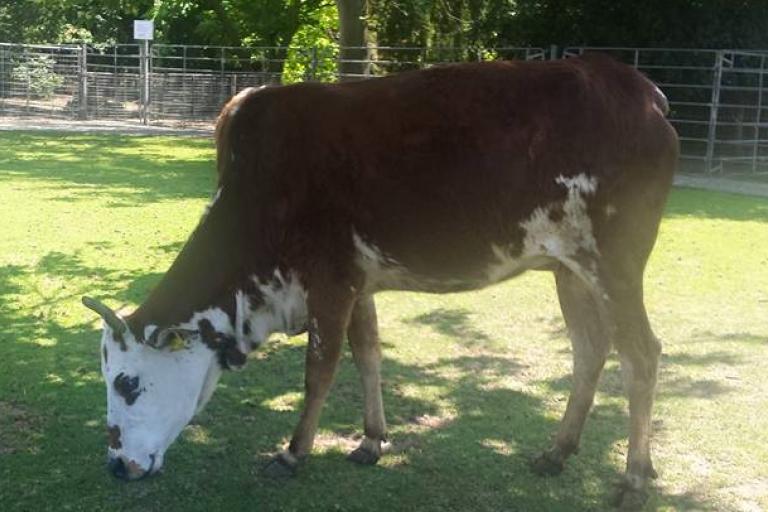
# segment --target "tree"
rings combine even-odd
[[[154,13],[160,41],[178,44],[204,44],[211,45],[264,47],[263,53],[269,60],[271,73],[281,74],[288,55],[286,47],[290,45],[294,37],[302,28],[313,27],[325,19],[317,14],[333,4],[333,0],[231,0],[224,2],[217,0],[157,0]]]
[[[370,74],[371,60],[370,50],[372,41],[372,34],[369,29],[367,21],[369,17],[369,0],[336,0],[339,17],[339,40],[340,48],[339,73],[342,80],[356,79]]]

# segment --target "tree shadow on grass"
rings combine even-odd
[[[195,151],[212,148],[212,142],[194,138],[149,138],[154,142],[167,140],[168,147],[146,147],[146,137],[125,137],[118,135],[90,135],[66,134],[53,138],[48,134],[21,132],[0,133],[0,149],[0,179],[17,181],[22,180],[40,181],[39,190],[53,201],[74,202],[99,198],[114,207],[135,206],[136,202],[184,198],[206,198],[213,189],[215,178],[213,154],[197,157],[186,155],[182,158],[174,158],[170,146],[177,150],[181,147]],[[56,185],[49,186],[42,184],[51,182]]]
[[[473,326],[470,320],[471,315],[471,311],[461,308],[438,308],[410,319],[408,323],[430,326],[438,332],[443,335],[455,338],[460,342],[465,343],[470,343],[488,341],[489,337],[479,329]]]
[[[36,309],[2,308],[0,312],[0,337],[4,356],[0,378],[0,402],[11,402],[40,419],[34,448],[0,455],[0,499],[17,509],[37,509],[58,506],[93,510],[238,509],[255,504],[259,510],[390,510],[403,507],[418,510],[603,510],[610,485],[619,475],[615,444],[626,437],[626,413],[615,403],[598,406],[590,419],[580,455],[570,460],[566,472],[558,478],[540,478],[529,473],[526,457],[547,446],[558,423],[541,397],[500,385],[505,377],[518,377],[526,366],[511,354],[445,356],[421,366],[389,358],[383,363],[384,395],[394,450],[376,467],[358,467],[344,460],[343,442],[310,457],[294,481],[276,482],[264,478],[259,469],[297,424],[299,404],[290,397],[302,395],[304,346],[280,342],[256,357],[243,372],[226,374],[212,403],[168,453],[166,470],[159,477],[129,485],[113,480],[104,469],[104,387],[99,375],[98,330],[91,323],[65,327],[56,316],[38,315]],[[33,269],[17,265],[0,271],[0,301],[24,291],[23,279],[31,273],[54,275],[76,283],[98,275],[104,289],[123,289],[116,298],[134,300],[160,275],[133,274],[85,264],[77,255],[50,252]],[[360,432],[363,405],[358,376],[346,356],[321,422],[322,439],[351,438]],[[451,324],[440,332],[463,344],[468,333],[479,332],[465,311],[431,317]],[[708,510],[695,496],[657,496],[653,499],[668,505]],[[56,299],[76,306],[82,290],[73,289]],[[567,391],[567,379],[557,378],[549,385],[553,391]],[[53,348],[27,342],[38,336],[55,340]]]
[[[746,221],[768,222],[768,200],[762,198],[748,197],[736,195],[691,189],[674,189],[666,208],[665,217],[670,218],[682,218],[686,217]]]

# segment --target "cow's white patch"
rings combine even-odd
[[[203,311],[195,312],[189,320],[180,324],[179,327],[192,330],[197,330],[199,322],[203,320],[208,320],[216,331],[228,335],[234,335],[234,328],[229,316],[223,309],[216,307],[211,307]]]
[[[559,176],[555,181],[568,189],[568,196],[564,202],[536,208],[530,217],[519,225],[525,230],[523,254],[529,256],[549,256],[560,260],[574,258],[581,250],[594,255],[599,255],[596,241],[592,229],[592,222],[587,212],[587,206],[584,195],[594,194],[597,188],[597,179],[582,174],[572,177]],[[559,220],[553,220],[552,213],[562,210]]]
[[[156,331],[158,326],[153,324],[149,324],[144,327],[144,339],[146,340],[151,338],[152,334]]]
[[[485,268],[486,282],[478,283],[481,285],[490,285],[518,275],[525,271],[530,269],[541,268],[551,261],[550,258],[543,255],[522,255],[519,257],[512,256],[511,251],[495,244],[491,244],[490,250],[493,255],[493,259],[489,265]]]
[[[253,277],[261,293],[266,307],[260,308],[251,319],[252,328],[265,338],[274,332],[283,332],[290,335],[295,334],[304,330],[307,322],[307,308],[306,303],[307,293],[296,274],[291,272],[285,277],[280,270],[276,268],[270,281],[263,281]]]
[[[363,239],[357,232],[353,232],[353,241],[357,254],[356,263],[366,275],[367,279],[366,287],[370,289],[387,288],[399,288],[407,279],[408,272],[397,261],[392,258],[385,256],[382,252],[376,245],[367,243]]]
[[[436,279],[415,274],[398,261],[382,252],[375,244],[366,242],[357,232],[353,232],[353,241],[356,252],[356,265],[366,274],[365,291],[370,292],[387,289],[400,290],[427,291],[437,292],[469,289],[477,287],[478,283],[466,280],[453,278]]]
[[[211,210],[216,203],[219,199],[222,193],[223,187],[219,187],[212,197],[212,198],[207,205],[201,218],[201,222],[208,216]]]
[[[496,259],[486,269],[486,275],[489,283],[495,283],[519,273],[525,268],[520,259],[512,257],[507,251],[497,245],[491,244],[491,251]]]
[[[598,180],[583,173],[572,177],[559,176],[555,179],[556,183],[563,185],[569,192],[564,202],[537,207],[528,219],[520,223],[526,234],[523,243],[523,255],[527,257],[544,256],[556,259],[578,275],[594,289],[598,286],[597,263],[599,252],[592,228],[592,222],[588,214],[585,196],[592,195],[597,191]]]
[[[564,186],[569,190],[569,193],[576,192],[583,194],[594,194],[597,189],[597,178],[589,176],[583,172],[577,175],[568,177],[561,175],[555,179],[555,182]]]
[[[365,242],[357,232],[353,232],[353,241],[355,248],[360,256],[359,260],[365,264],[366,268],[377,271],[379,271],[384,267],[388,267],[397,266],[397,262],[390,258],[386,258],[377,246]]]

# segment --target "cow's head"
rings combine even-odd
[[[132,481],[158,471],[163,463],[164,453],[195,414],[200,411],[211,396],[221,372],[217,353],[200,340],[200,332],[182,329],[163,329],[147,337],[147,341],[137,340],[123,319],[101,302],[85,297],[82,303],[102,316],[104,325],[101,343],[101,362],[102,372],[107,388],[107,426],[109,434],[109,468],[115,476]]]

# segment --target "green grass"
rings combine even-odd
[[[350,358],[347,354],[322,420],[318,448],[294,481],[274,483],[261,477],[259,469],[288,436],[297,419],[303,380],[303,339],[277,339],[255,357],[243,372],[226,374],[211,404],[168,453],[163,475],[134,484],[119,483],[105,472],[105,396],[99,370],[97,321],[78,301],[86,293],[129,308],[139,303],[167,267],[201,214],[213,185],[213,149],[209,140],[189,138],[2,133],[0,142],[0,510],[366,510],[482,510],[603,510],[610,484],[622,471],[626,444],[626,406],[616,359],[609,361],[580,451],[560,477],[543,479],[529,474],[524,457],[546,445],[567,402],[570,354],[550,275],[535,272],[480,292],[440,296],[399,293],[380,294],[378,301],[385,356],[384,391],[393,449],[376,467],[358,467],[343,460],[361,430],[362,398]],[[647,302],[655,329],[665,342],[656,412],[654,454],[660,477],[648,510],[762,510],[768,505],[768,201],[690,190],[675,190],[646,278]]]

